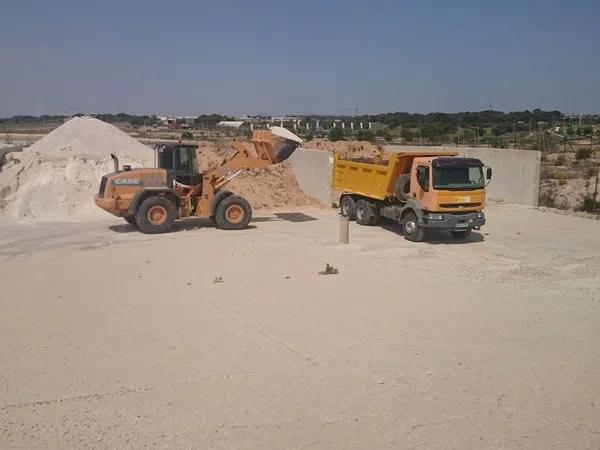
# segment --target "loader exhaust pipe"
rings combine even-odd
[[[114,165],[114,170],[115,172],[119,172],[119,162],[118,158],[115,154],[111,153],[111,157],[113,161]]]

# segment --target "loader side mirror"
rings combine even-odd
[[[417,182],[423,191],[428,192],[429,188],[429,168],[425,166],[418,166],[416,176],[417,174]]]
[[[492,169],[491,167],[487,167],[486,172],[486,178],[487,180],[491,180],[492,176]]]

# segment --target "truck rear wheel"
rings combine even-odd
[[[374,225],[378,220],[378,214],[375,209],[371,202],[364,199],[359,199],[356,204],[356,222],[361,225],[369,226],[370,225]]]
[[[426,234],[426,229],[420,226],[418,222],[418,219],[415,213],[409,211],[404,218],[403,225],[403,229],[406,239],[410,241],[416,242],[420,242],[425,238]]]
[[[175,206],[172,201],[164,197],[156,196],[151,196],[143,201],[139,207],[135,216],[135,221],[140,230],[144,233],[153,234],[169,232],[177,216],[177,211]]]
[[[342,217],[348,217],[349,220],[354,220],[356,217],[356,203],[353,197],[349,196],[350,195],[346,195],[341,198],[340,204],[340,209]]]
[[[252,215],[251,207],[248,202],[244,198],[234,195],[230,195],[221,200],[217,206],[214,218],[218,228],[226,230],[237,230],[246,228],[250,222]]]

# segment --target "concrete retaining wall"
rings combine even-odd
[[[458,151],[460,156],[479,158],[485,165],[493,167],[493,178],[488,187],[488,198],[514,203],[537,206],[538,202],[541,158],[541,152],[537,151],[489,148],[460,147],[394,146],[388,146],[389,150],[395,152],[403,152],[433,150],[445,150]]]
[[[332,188],[331,190],[332,178],[333,158],[330,152],[324,151],[298,148],[291,156],[288,160],[292,167],[300,187],[304,192],[316,199],[325,206],[331,206],[332,202]]]

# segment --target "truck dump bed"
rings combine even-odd
[[[344,159],[335,156],[333,170],[333,190],[357,194],[374,199],[383,200],[394,195],[394,186],[397,179],[401,174],[410,172],[414,157],[447,156],[456,156],[458,152],[448,151],[427,151],[411,153],[391,153],[388,160],[381,160],[373,159],[372,161]]]

